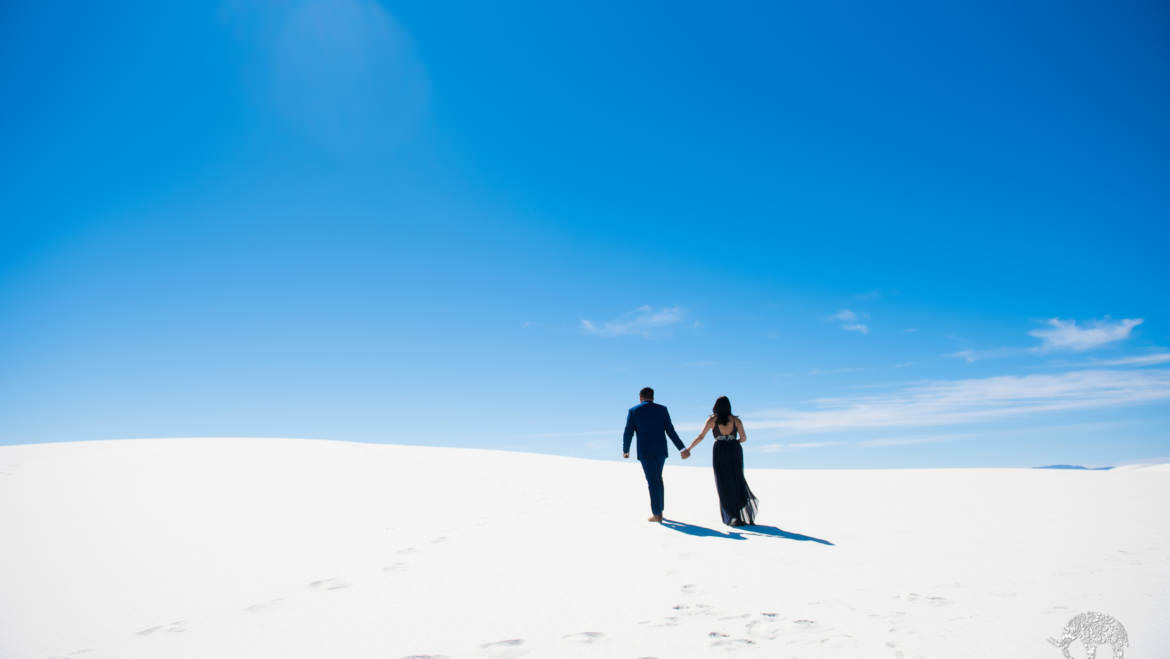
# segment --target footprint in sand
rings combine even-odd
[[[842,634],[822,639],[819,646],[836,649],[840,649],[849,645],[852,641],[852,635],[846,634]]]
[[[480,646],[487,654],[488,656],[503,659],[508,659],[526,654],[526,650],[521,647],[525,642],[521,639],[510,639],[484,644]]]
[[[686,584],[680,587],[680,591],[685,594],[690,594],[695,592],[698,587],[694,584]]]
[[[731,650],[736,650],[756,645],[756,642],[750,639],[721,639],[711,643],[711,647],[720,647],[730,651]]]
[[[382,569],[383,572],[398,572],[403,570],[406,568],[406,564],[402,562],[397,562],[390,565],[384,566]]]
[[[742,638],[731,638],[730,635],[720,632],[709,632],[708,637],[712,639],[711,643],[711,647],[721,648],[729,650],[734,650],[752,646],[756,644],[754,640]]]
[[[333,578],[329,578],[325,579],[312,581],[308,585],[309,588],[320,590],[337,590],[346,588],[350,586],[350,584],[341,580]]]
[[[771,618],[757,618],[748,621],[745,625],[745,632],[748,637],[760,640],[774,640],[781,634],[782,630],[781,624],[777,621]]]
[[[917,603],[923,601],[929,604],[936,605],[946,605],[951,603],[950,599],[940,596],[925,596],[918,593],[910,593],[906,595],[905,599],[911,602]],[[895,599],[901,598],[901,596],[895,596]]]
[[[590,631],[571,634],[566,635],[562,638],[582,644],[592,644],[597,642],[604,638],[605,634],[602,632]]]
[[[142,629],[135,633],[138,635],[147,636],[160,631],[171,632],[186,632],[185,622],[180,620],[164,625],[158,625]]]
[[[270,600],[253,604],[244,609],[246,612],[255,613],[275,605],[285,599],[283,598],[275,598]]]
[[[685,604],[678,604],[671,608],[681,615],[691,616],[700,615],[711,615],[711,605],[701,604],[695,604],[691,605]]]

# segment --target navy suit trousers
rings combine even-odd
[[[665,460],[665,456],[659,457],[649,457],[640,460],[648,484],[651,506],[652,515],[662,515],[664,506],[664,486],[662,475]]]

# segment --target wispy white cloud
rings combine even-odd
[[[1133,328],[1142,323],[1143,319],[1125,319],[1114,321],[1107,319],[1090,321],[1084,326],[1079,326],[1075,320],[1064,321],[1059,318],[1053,318],[1046,321],[1048,327],[1030,331],[1029,335],[1038,338],[1043,342],[1039,349],[1043,351],[1064,350],[1085,351],[1111,343],[1128,339]]]
[[[857,443],[860,447],[882,447],[916,445],[946,442],[975,436],[975,433],[965,433],[961,434],[936,435],[926,436],[913,436],[882,438],[862,441]]]
[[[975,351],[970,349],[967,349],[945,354],[944,356],[957,358],[965,360],[968,363],[972,363],[976,361],[978,357]]]
[[[1085,366],[1146,366],[1157,365],[1170,362],[1170,352],[1164,352],[1162,353],[1157,353],[1120,358],[1108,360],[1094,360],[1081,365]]]
[[[855,312],[849,309],[844,309],[839,311],[830,318],[841,323],[841,328],[847,331],[853,331],[868,335],[869,329],[868,325],[861,321],[868,318],[868,314]]]
[[[622,428],[618,427],[616,431],[612,429],[608,430],[590,431],[554,432],[546,432],[526,434],[521,436],[526,438],[547,439],[572,438],[615,436],[620,437]]]
[[[1142,323],[1144,319],[1124,319],[1116,322],[1108,319],[1090,321],[1085,326],[1079,326],[1075,320],[1064,321],[1058,318],[1053,318],[1046,321],[1046,327],[1029,331],[1028,335],[1041,339],[1042,345],[1034,347],[1009,347],[982,349],[963,349],[943,356],[962,359],[968,363],[984,360],[1063,350],[1084,351],[1127,339],[1130,335],[1133,328]],[[1123,362],[1119,361],[1094,363],[1101,366],[1136,364],[1140,362]],[[1158,361],[1151,361],[1147,364],[1163,363]]]
[[[749,427],[803,432],[874,428],[917,427],[969,424],[1028,414],[1123,406],[1170,399],[1170,370],[1151,369],[1147,370],[1081,370],[1052,375],[1039,374],[914,383],[884,394],[819,399],[812,402],[812,409],[784,409],[748,415]]]
[[[962,434],[935,435],[925,436],[904,436],[874,439],[850,443],[843,441],[814,441],[783,443],[771,443],[760,446],[761,451],[770,453],[794,450],[832,447],[837,446],[850,445],[867,448],[902,446],[939,443],[974,437],[975,433],[966,433]]]
[[[837,374],[860,371],[864,369],[858,367],[838,367],[840,368],[822,369],[818,368],[816,369],[812,369],[807,373],[810,375],[822,375]]]
[[[824,441],[822,442],[806,442],[784,443],[771,443],[760,446],[760,450],[768,453],[802,449],[816,448],[820,448],[843,445],[846,442],[838,441]]]
[[[1012,348],[973,349],[967,349],[945,354],[942,356],[962,359],[968,363],[973,363],[977,361],[1015,356],[1027,354],[1033,352],[1033,349],[1023,348]]]
[[[589,320],[582,320],[581,325],[583,332],[605,337],[627,336],[631,335],[651,338],[664,329],[677,324],[684,320],[686,313],[681,307],[676,306],[657,309],[645,305],[633,311],[626,313],[614,320],[599,324]]]

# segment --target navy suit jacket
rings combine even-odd
[[[637,434],[637,458],[641,460],[652,458],[666,458],[667,454],[666,435],[681,452],[685,447],[672,424],[667,408],[652,401],[645,401],[629,410],[623,436],[623,453],[629,453],[632,437]]]

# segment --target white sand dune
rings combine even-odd
[[[766,657],[1060,657],[1048,643],[1072,616],[1087,609],[1111,614],[1127,626],[1131,658],[1170,657],[1170,515],[1170,471],[1158,467],[1099,472],[998,469],[749,471],[748,479],[761,501],[761,528],[736,532],[720,525],[710,470],[670,461],[666,474],[668,526],[649,524],[644,482],[637,462],[605,462],[514,453],[283,439],[167,439],[0,446],[0,658],[9,659],[57,657],[132,658],[569,657],[705,657],[731,654]]]

